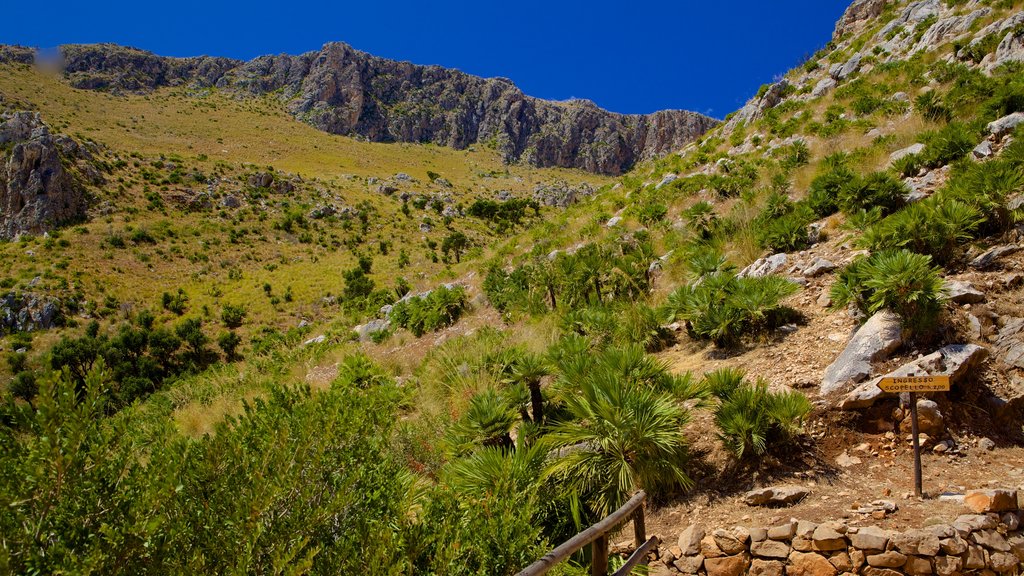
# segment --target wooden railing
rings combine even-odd
[[[636,550],[613,576],[627,576],[632,570],[645,561],[648,554],[660,544],[655,536],[647,539],[644,512],[645,491],[640,490],[626,504],[602,520],[562,544],[517,574],[517,576],[538,576],[546,573],[556,565],[587,545],[592,543],[591,576],[608,576],[609,534],[614,531],[631,518],[633,522]]]

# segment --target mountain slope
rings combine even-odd
[[[714,119],[688,111],[671,110],[645,115],[625,115],[605,111],[588,101],[551,102],[527,96],[506,78],[485,79],[438,66],[422,66],[375,57],[340,43],[328,43],[318,51],[297,55],[262,56],[246,63],[220,57],[166,58],[143,51],[110,44],[61,46],[61,64],[70,83],[78,88],[121,91],[143,91],[166,86],[194,84],[250,95],[279,94],[290,112],[301,120],[329,133],[364,137],[375,142],[428,142],[460,149],[484,142],[497,148],[507,162],[524,161],[539,167],[571,167],[604,174],[619,174],[644,159],[679,148],[718,123]],[[0,53],[0,61],[24,62],[32,58],[32,50],[6,46]]]

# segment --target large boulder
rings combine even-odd
[[[985,348],[972,344],[958,344],[946,346],[931,354],[906,364],[883,376],[865,382],[849,393],[839,402],[838,407],[843,410],[860,409],[870,407],[879,399],[886,395],[877,385],[883,377],[930,376],[943,375],[950,376],[951,385],[957,385],[974,369],[989,357],[989,351]]]
[[[52,229],[60,224],[82,218],[87,207],[83,189],[65,168],[59,140],[50,134],[48,127],[42,121],[38,113],[26,112],[0,114],[0,151],[11,150],[0,157],[0,238],[11,239],[23,233],[40,234]]]
[[[886,358],[903,343],[904,334],[900,318],[892,312],[882,311],[874,315],[858,329],[838,358],[826,369],[821,386],[820,391],[823,396],[830,396],[848,391],[850,387],[868,378],[872,373],[872,363]]]

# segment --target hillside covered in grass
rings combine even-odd
[[[324,133],[293,118],[288,95],[237,96],[221,87],[186,83],[129,94],[79,89],[21,63],[0,66],[3,107],[38,112],[62,147],[63,167],[88,200],[78,222],[0,243],[0,277],[13,311],[3,329],[6,389],[0,414],[0,542],[0,566],[15,573],[177,573],[182,572],[512,574],[645,489],[651,527],[663,540],[648,573],[711,573],[704,563],[673,562],[680,514],[734,522],[770,514],[734,504],[744,491],[780,483],[807,485],[811,495],[785,514],[815,514],[814,522],[890,493],[907,478],[908,401],[879,391],[881,375],[948,374],[954,390],[920,399],[932,493],[1017,481],[1003,461],[1019,456],[1024,409],[1021,206],[1024,190],[1024,4],[1006,0],[855,1],[840,21],[832,41],[690,145],[640,164],[619,178],[512,163],[484,143],[460,151],[434,145],[370,143]],[[903,499],[893,528],[950,511],[936,500]],[[558,571],[585,574],[587,559],[579,556]],[[982,450],[991,465],[959,467]],[[37,321],[48,302],[55,311],[44,330]]]

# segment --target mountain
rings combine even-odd
[[[482,78],[437,66],[423,66],[376,57],[341,43],[328,43],[319,50],[299,55],[263,56],[247,62],[215,57],[168,58],[132,48],[108,44],[61,46],[61,65],[69,82],[77,88],[123,92],[143,92],[162,87],[191,84],[248,95],[280,94],[293,116],[328,133],[363,137],[374,142],[430,142],[459,149],[483,143],[496,147],[507,162],[524,161],[539,167],[570,167],[603,174],[620,174],[642,160],[680,148],[718,123],[714,119],[690,111],[668,110],[646,115],[627,115],[608,112],[585,100],[555,102],[529,97],[506,78]],[[0,48],[0,61],[25,62],[33,60],[31,49],[10,46]]]

